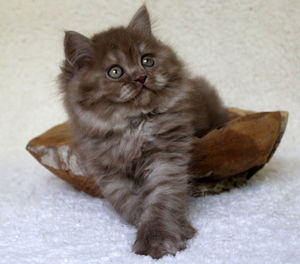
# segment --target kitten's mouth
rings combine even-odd
[[[142,86],[139,90],[136,95],[131,98],[130,101],[137,99],[139,96],[140,98],[140,96],[143,92],[143,90],[147,90],[155,94],[155,91],[154,91],[148,87],[144,85],[142,85]]]
[[[155,91],[144,85],[143,85],[141,90],[145,89],[153,93],[155,93]]]
[[[131,100],[135,100],[137,98],[142,94],[143,88],[142,86],[141,90],[140,88],[136,95],[134,95],[131,99]]]

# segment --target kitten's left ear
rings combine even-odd
[[[65,33],[64,44],[64,48],[66,60],[74,67],[79,69],[84,66],[92,63],[94,57],[91,42],[88,38],[84,36],[79,33],[72,31],[66,31]]]
[[[147,35],[151,35],[151,24],[149,14],[145,5],[143,5],[143,6],[139,8],[131,20],[128,26],[128,28],[132,28],[132,29],[140,31],[142,33],[146,33]]]

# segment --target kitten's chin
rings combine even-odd
[[[137,89],[137,88],[134,89],[129,92],[125,93],[117,99],[116,100],[117,103],[127,103],[125,104],[131,103],[135,105],[136,106],[145,106],[151,103],[152,97],[154,93],[152,90],[147,87],[144,86]]]
[[[122,93],[119,97],[114,99],[113,101],[115,101],[117,103],[128,103],[135,100],[135,99],[139,97],[142,92],[143,89],[141,88],[139,89],[129,89]]]
[[[150,104],[152,100],[152,91],[147,88],[148,89],[144,88],[143,88],[140,94],[135,99],[135,105],[140,106],[146,106]]]
[[[156,91],[150,88],[143,85],[139,88],[125,90],[118,98],[114,98],[112,101],[116,103],[127,104],[131,104],[135,106],[136,107],[142,107],[150,105],[154,99],[156,95]]]

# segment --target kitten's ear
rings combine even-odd
[[[94,57],[93,50],[91,45],[91,41],[86,37],[74,31],[66,31],[65,33],[64,44],[64,50],[66,59],[70,64],[76,68],[80,69],[81,68],[92,63]]]
[[[139,8],[131,20],[128,26],[128,28],[132,28],[132,29],[140,31],[141,33],[145,33],[149,35],[151,35],[151,24],[149,14],[145,5],[143,5],[143,6]]]

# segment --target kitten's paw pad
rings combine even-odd
[[[136,241],[133,246],[133,251],[137,254],[144,255],[148,255],[155,259],[158,259],[168,254],[175,255],[177,252],[186,248],[186,244],[185,239],[179,237],[181,236],[177,236],[169,234],[164,231],[158,230],[154,228],[141,228],[138,232]]]

